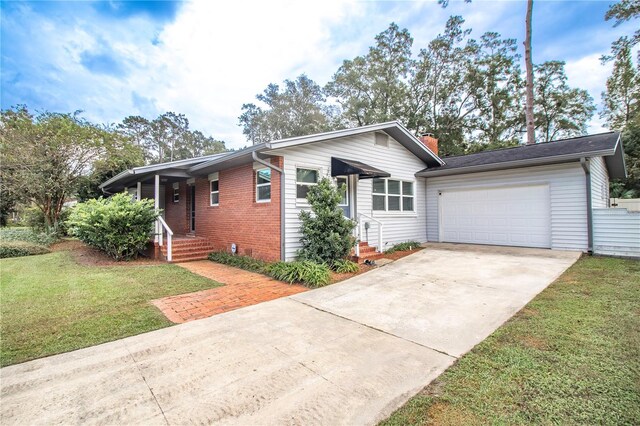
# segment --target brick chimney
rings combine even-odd
[[[432,133],[424,133],[423,135],[419,137],[419,140],[426,146],[435,154],[438,155],[438,139],[436,139]]]

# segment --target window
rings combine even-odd
[[[345,190],[343,194],[342,192],[342,198],[339,203],[339,206],[348,206],[349,203],[348,198],[348,181],[347,177],[345,177],[339,176],[341,177],[336,177],[336,184],[339,189],[340,189],[344,188]]]
[[[317,184],[319,174],[317,170],[312,169],[296,168],[296,197],[299,199],[306,199],[308,191],[310,187]]]
[[[178,203],[180,198],[180,195],[179,188],[174,187],[173,190],[173,201],[174,203]]]
[[[215,178],[217,179],[211,180],[210,181],[210,205],[213,206],[218,206],[219,204],[219,179]]]
[[[414,199],[413,182],[388,179],[373,178],[372,199],[373,211],[406,211],[414,211]]]
[[[269,202],[271,198],[271,169],[265,168],[256,171],[256,202]]]

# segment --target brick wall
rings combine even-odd
[[[255,202],[255,174],[252,163],[239,167],[219,172],[219,206],[210,206],[210,190],[209,181],[205,178],[196,178],[196,235],[209,239],[216,249],[229,251],[232,243],[236,244],[240,254],[247,255],[264,260],[275,261],[280,260],[280,175],[272,169],[271,201],[259,203]],[[175,233],[185,233],[188,229],[189,200],[190,194],[185,181],[180,183],[180,203],[173,203],[173,189],[167,190],[166,221]],[[284,166],[282,157],[271,158],[271,163],[279,167]]]
[[[174,234],[183,235],[189,231],[188,226],[188,198],[186,181],[182,181],[179,190],[180,195],[178,204],[173,202],[173,184],[165,184],[165,220],[174,233]]]

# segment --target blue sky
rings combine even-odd
[[[434,1],[269,0],[257,2],[240,0],[222,2],[205,0],[188,2],[152,1],[109,1],[39,2],[5,1],[0,2],[1,22],[1,105],[3,109],[18,104],[26,104],[30,109],[64,112],[83,110],[85,117],[95,122],[114,123],[129,115],[140,115],[150,118],[169,110],[186,114],[194,128],[226,141],[230,147],[238,148],[246,144],[237,121],[242,103],[250,102],[269,84],[304,73],[322,85],[327,82],[343,60],[365,53],[377,34],[394,22],[410,30],[416,51],[442,31],[449,15],[462,15],[475,38],[487,31],[496,31],[507,37],[523,40],[526,2],[522,1],[493,1],[453,2],[444,10]],[[615,28],[603,18],[610,1],[538,1],[534,2],[534,61],[565,60],[570,85],[585,88],[598,103],[610,68],[600,65],[598,58],[608,51],[611,41],[633,31],[634,21]],[[590,126],[592,132],[604,130],[596,114]]]

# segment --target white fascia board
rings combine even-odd
[[[114,183],[123,178],[132,175],[136,174],[135,173],[133,169],[129,169],[120,173],[101,184],[99,186],[100,190],[113,183]]]
[[[445,165],[444,161],[434,153],[412,134],[400,123],[396,121],[392,121],[378,124],[364,126],[356,128],[333,131],[305,136],[279,140],[268,143],[268,147],[272,149],[279,149],[327,140],[351,136],[378,131],[384,131],[393,128],[400,130],[405,137],[414,144],[422,151],[430,156],[440,164]]]
[[[264,144],[254,145],[254,146],[237,151],[232,152],[227,155],[208,161],[190,167],[187,171],[189,173],[195,172],[202,169],[210,167],[214,165],[238,158],[246,155],[250,155],[251,152],[260,150],[266,148],[268,144]]]

